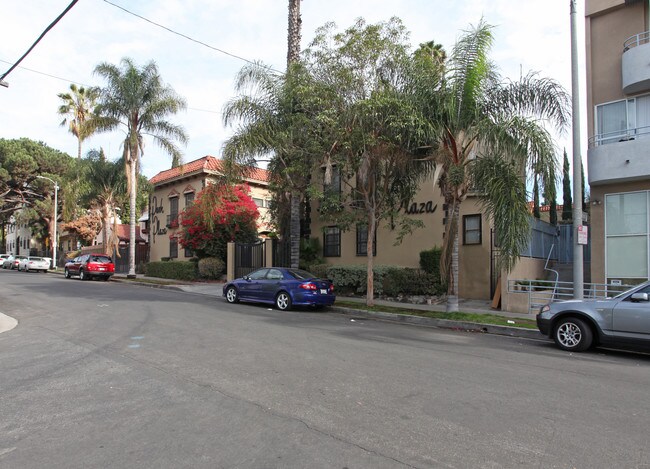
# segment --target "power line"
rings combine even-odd
[[[70,83],[74,83],[86,87],[91,87],[91,85],[81,83],[77,81],[64,78],[36,70],[32,69],[22,66],[18,66],[17,68],[24,70],[42,75]],[[11,62],[4,60],[0,59],[0,62],[11,64]]]
[[[86,84],[73,80],[65,78],[60,77],[50,74],[36,70],[21,66],[18,66],[17,68],[28,71],[34,73],[42,75],[69,83],[74,83],[81,86],[88,88],[92,87],[93,85]],[[189,110],[200,112],[212,113],[217,114],[221,114],[220,111],[211,110],[189,107],[186,108]],[[0,58],[0,62],[11,64],[11,62],[1,59]]]
[[[191,41],[199,44],[216,51],[229,56],[248,63],[254,65],[258,66],[259,64],[253,61],[208,44],[176,31],[170,28],[155,22],[145,17],[135,13],[127,9],[108,0],[103,0],[104,2],[109,4],[149,23],[159,27],[167,31]],[[285,74],[283,72],[270,68],[268,69],[279,74]]]
[[[2,82],[6,76],[18,66],[22,61],[36,46],[42,39],[67,13],[79,0],[73,0],[63,12],[46,28],[28,50],[21,56],[19,60],[10,67],[11,68],[0,77],[0,82]]]

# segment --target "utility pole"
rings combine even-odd
[[[572,117],[573,155],[572,159],[573,165],[573,288],[573,299],[583,299],[584,286],[583,245],[579,244],[578,234],[582,229],[582,184],[581,169],[582,165],[581,154],[579,80],[576,1],[570,0],[571,38],[571,64],[572,86]]]
[[[58,191],[59,187],[56,181],[48,177],[38,175],[37,178],[42,179],[46,179],[54,184],[54,217],[53,224],[54,222],[53,231],[52,247],[53,253],[53,269],[56,270],[57,268],[57,232],[58,210]]]

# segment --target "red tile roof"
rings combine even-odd
[[[129,241],[130,237],[130,224],[118,224],[116,227],[116,233],[120,241]],[[146,241],[146,238],[142,237],[139,226],[136,226],[136,240],[141,241]]]
[[[540,208],[540,212],[550,212],[550,205],[541,205]],[[534,209],[534,201],[528,201],[527,203],[529,211],[532,213]],[[559,214],[563,209],[563,205],[556,205],[556,210]]]
[[[223,161],[207,154],[205,157],[189,162],[178,167],[160,172],[150,179],[150,183],[154,185],[160,184],[180,177],[195,174],[208,173],[222,173],[223,165]],[[260,168],[254,167],[251,174],[247,179],[252,181],[269,182],[269,175],[268,171]]]

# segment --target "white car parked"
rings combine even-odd
[[[20,260],[18,266],[18,270],[27,272],[31,270],[36,271],[41,271],[45,273],[50,269],[51,261],[53,259],[46,257],[41,257],[29,256]]]

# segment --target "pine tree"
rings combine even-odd
[[[570,175],[570,167],[566,149],[564,151],[563,174],[563,200],[562,221],[572,221],[572,197]]]

